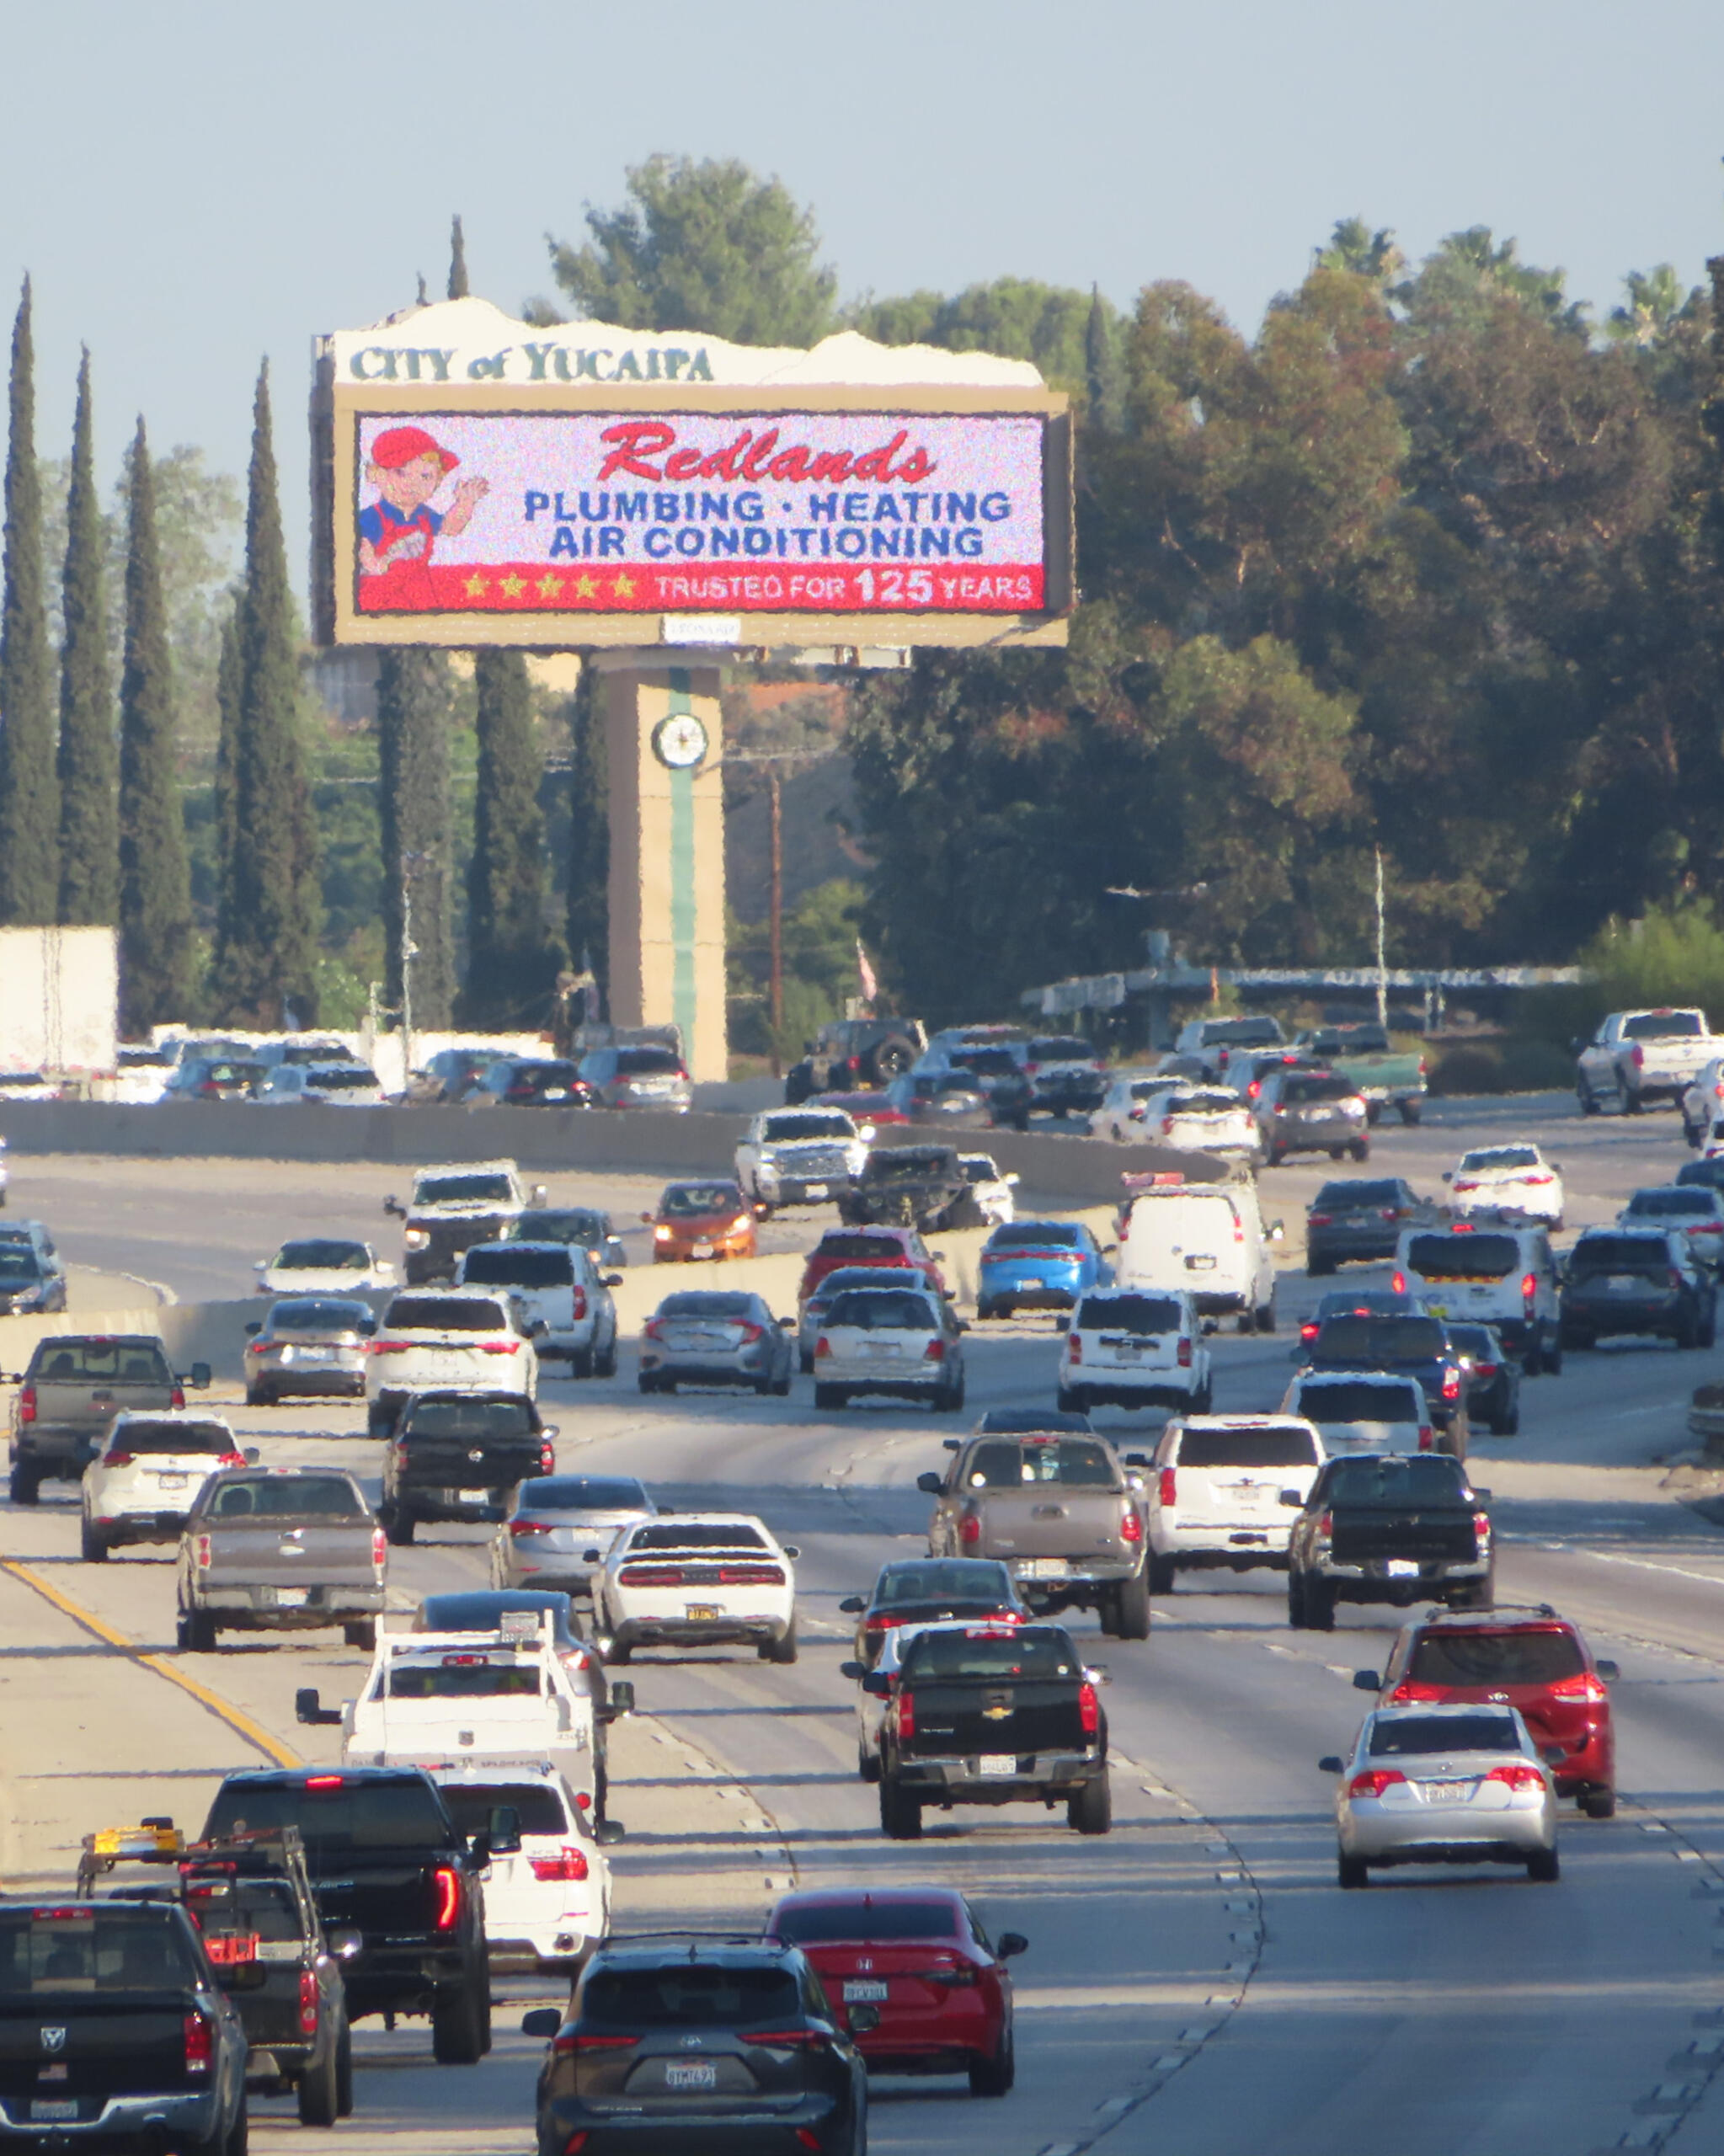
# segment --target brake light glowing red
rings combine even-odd
[[[830,1357],[832,1351],[829,1339],[822,1334],[818,1339],[814,1352],[815,1360]]]
[[[924,1351],[924,1359],[937,1362],[944,1361],[947,1344],[943,1339],[937,1337],[928,1342]]]
[[[1327,1510],[1319,1518],[1317,1531],[1319,1538],[1326,1540],[1332,1538],[1332,1513]]]
[[[1418,1435],[1418,1450],[1422,1453],[1433,1450],[1434,1436],[1433,1425],[1420,1425]]]
[[[203,2075],[210,2073],[214,2056],[215,2027],[213,2020],[196,2011],[184,2015],[183,2024],[184,2070],[187,2075]]]
[[[913,1691],[899,1691],[896,1704],[896,1733],[900,1742],[914,1739],[915,1732],[915,1699]]]
[[[1406,1277],[1404,1272],[1397,1268],[1391,1276],[1391,1286],[1393,1292],[1398,1294],[1405,1294],[1407,1291]]]
[[[173,1385],[170,1396],[170,1406],[178,1409],[183,1409],[186,1404],[184,1388],[177,1380]]]
[[[1128,1503],[1123,1509],[1121,1540],[1128,1545],[1139,1545],[1142,1539],[1142,1523],[1134,1508]]]
[[[1548,1689],[1547,1696],[1567,1702],[1602,1705],[1609,1699],[1607,1689],[1595,1673],[1589,1672],[1580,1676],[1564,1679],[1552,1684]]]
[[[1099,1733],[1100,1716],[1099,1701],[1094,1685],[1086,1679],[1081,1685],[1079,1695],[1079,1706],[1081,1726],[1085,1736],[1094,1736]]]
[[[1474,1513],[1474,1524],[1477,1549],[1481,1556],[1488,1551],[1492,1532],[1491,1520],[1487,1513],[1481,1511]]]
[[[299,2021],[302,2032],[308,2036],[314,2035],[318,2028],[320,2015],[320,2000],[316,1973],[309,1969],[302,1969],[299,1979]]]
[[[1165,1509],[1177,1506],[1177,1470],[1172,1465],[1161,1470],[1159,1479],[1159,1502]]]
[[[574,1882],[586,1880],[589,1876],[588,1859],[579,1847],[564,1844],[555,1856],[541,1856],[530,1859],[531,1868],[535,1879],[542,1881]]]
[[[1349,1783],[1347,1792],[1349,1797],[1380,1797],[1387,1788],[1394,1785],[1406,1783],[1406,1777],[1401,1771],[1394,1769],[1370,1769],[1355,1775]]]
[[[1307,1321],[1301,1323],[1300,1329],[1300,1337],[1303,1343],[1308,1343],[1316,1339],[1320,1330],[1320,1324],[1316,1321]]]
[[[583,1288],[576,1287],[573,1293],[572,1315],[574,1321],[584,1320],[587,1314],[587,1305],[585,1292]]]
[[[344,1777],[339,1774],[321,1774],[308,1777],[305,1785],[306,1790],[312,1791],[320,1791],[339,1789],[344,1785]]]
[[[1529,1272],[1524,1277],[1521,1285],[1521,1291],[1524,1300],[1530,1305],[1536,1298],[1538,1283],[1535,1273]]]
[[[455,1929],[458,1920],[461,1904],[461,1884],[459,1872],[451,1865],[436,1867],[433,1876],[433,1887],[435,1897],[435,1928],[441,1933]]]
[[[1397,1685],[1390,1696],[1391,1705],[1439,1700],[1449,1697],[1448,1688],[1439,1684],[1405,1680]]]
[[[524,1343],[519,1340],[511,1339],[502,1341],[484,1341],[478,1343],[482,1352],[494,1355],[515,1355]]]
[[[200,1534],[195,1540],[195,1562],[197,1569],[206,1569],[211,1566],[212,1556],[211,1537],[206,1534]]]
[[[959,1524],[959,1539],[966,1544],[976,1544],[981,1540],[981,1524],[979,1517],[974,1513],[968,1513],[961,1519]]]
[[[375,1356],[389,1355],[409,1353],[413,1343],[406,1340],[392,1339],[373,1340],[369,1352]]]
[[[1190,1338],[1183,1337],[1178,1342],[1177,1353],[1177,1366],[1183,1369],[1191,1368],[1193,1361],[1193,1343]]]
[[[1506,1785],[1512,1790],[1544,1787],[1545,1776],[1539,1768],[1528,1762],[1518,1762],[1492,1768],[1484,1777],[1485,1780]]]
[[[1444,1369],[1441,1386],[1441,1395],[1445,1402],[1454,1402],[1459,1399],[1460,1391],[1460,1373],[1457,1368],[1451,1366]]]
[[[526,1519],[514,1519],[508,1524],[508,1532],[511,1538],[518,1539],[529,1536],[552,1533],[552,1524]]]
[[[114,1450],[105,1454],[102,1463],[105,1467],[116,1468],[128,1466],[135,1463],[136,1455],[129,1451]]]
[[[547,1438],[542,1441],[541,1452],[541,1467],[542,1475],[550,1476],[555,1472],[556,1457],[554,1445],[552,1440]]]
[[[1076,1333],[1068,1336],[1067,1353],[1069,1361],[1073,1364],[1081,1364],[1083,1358],[1081,1339]]]
[[[37,1417],[37,1393],[34,1385],[27,1385],[20,1390],[18,1400],[18,1414],[20,1423],[34,1422]]]
[[[375,1571],[381,1573],[387,1566],[388,1545],[386,1531],[380,1524],[373,1529],[372,1543],[372,1563]]]

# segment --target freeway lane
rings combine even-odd
[[[641,1657],[632,1671],[644,1713],[620,1749],[615,1809],[637,1832],[617,1854],[620,1920],[758,1916],[782,1880],[939,1877],[965,1884],[992,1924],[1022,1929],[1019,2089],[1002,2104],[974,2101],[944,2084],[883,2083],[873,2121],[876,2148],[1009,2156],[1158,2141],[1180,2156],[1305,2155],[1371,2135],[1419,2156],[1587,2151],[1675,2123],[1679,2153],[1724,2143],[1724,2098],[1656,2097],[1655,2089],[1705,2090],[1704,2016],[1724,2006],[1712,1886],[1724,1886],[1724,1541],[1685,1504],[1659,1458],[1680,1449],[1685,1391],[1721,1358],[1626,1348],[1570,1361],[1563,1378],[1529,1384],[1521,1439],[1477,1442],[1474,1472],[1498,1492],[1503,1596],[1547,1596],[1574,1609],[1625,1672],[1616,1698],[1625,1805],[1612,1822],[1565,1822],[1564,1882],[1404,1874],[1344,1899],[1334,1887],[1328,1789],[1314,1761],[1349,1736],[1363,1702],[1347,1684],[1353,1666],[1381,1662],[1392,1614],[1343,1609],[1332,1636],[1289,1634],[1277,1581],[1201,1584],[1161,1601],[1147,1645],[1086,1638],[1108,1667],[1118,1825],[1108,1841],[1084,1842],[1038,1813],[953,1814],[916,1846],[886,1844],[854,1765],[841,1599],[890,1554],[916,1548],[927,1505],[912,1486],[952,1426],[889,1405],[816,1417],[802,1380],[790,1401],[638,1398],[629,1355],[615,1385],[549,1383],[564,1463],[641,1471],[675,1502],[750,1506],[798,1542],[803,1659],[791,1669],[707,1657]],[[0,1861],[21,1867],[124,1805],[195,1817],[211,1771],[244,1752],[229,1732],[102,1650],[9,1583],[0,1590],[0,1712],[31,1732],[25,1761],[7,1748],[8,1808],[19,1816]],[[514,2038],[482,2069],[435,2071],[422,2030],[365,2027],[359,2115],[343,2141],[422,2155],[526,2149],[534,2047]],[[144,1556],[79,1566],[70,1506],[3,1514],[5,1544],[132,1639],[162,1647],[172,1640],[172,1567]],[[343,1697],[361,1665],[338,1645],[254,1645],[184,1662],[275,1736],[327,1758],[330,1732],[296,1730],[290,1700],[301,1682]],[[1624,1195],[1684,1157],[1672,1118],[1566,1125],[1546,1134],[1576,1185],[1571,1221],[1609,1217]],[[133,1192],[154,1245],[189,1271],[209,1246],[209,1193],[163,1189],[180,1170],[104,1161],[114,1197]],[[972,1405],[1049,1397],[1054,1348],[1044,1321],[973,1333]],[[377,1458],[350,1410],[243,1411],[233,1417],[275,1460],[338,1459],[374,1477]],[[1272,1406],[1289,1371],[1284,1326],[1317,1293],[1296,1271],[1284,1279],[1282,1338],[1217,1341],[1220,1405]],[[483,1532],[446,1529],[391,1561],[398,1598],[484,1575]],[[1466,1134],[1436,1127],[1380,1133],[1374,1161],[1428,1186]],[[376,1223],[370,1193],[318,1193],[311,1171],[282,1171],[267,1195],[312,1225],[346,1205]],[[1294,1166],[1265,1177],[1266,1209],[1294,1222],[1320,1171]],[[248,1258],[260,1193],[233,1191],[220,1246]],[[259,2105],[259,2148],[286,2150],[297,2131]]]

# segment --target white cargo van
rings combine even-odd
[[[1189,1294],[1199,1316],[1236,1315],[1241,1331],[1273,1331],[1276,1326],[1275,1280],[1270,1241],[1279,1230],[1264,1229],[1255,1184],[1246,1180],[1191,1184],[1151,1177],[1126,1176],[1127,1197],[1122,1209],[1114,1283],[1118,1287]]]

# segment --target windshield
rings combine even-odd
[[[1716,1218],[1718,1209],[1714,1197],[1707,1191],[1689,1187],[1647,1189],[1635,1193],[1625,1211],[1631,1215],[1649,1218]]]
[[[1031,1039],[1027,1047],[1027,1058],[1033,1062],[1091,1061],[1095,1059],[1096,1052],[1088,1042],[1078,1037],[1038,1037]]]
[[[508,1317],[500,1305],[494,1301],[454,1297],[398,1297],[386,1311],[384,1323],[390,1331],[416,1331],[437,1332],[508,1331]]]
[[[1227,1092],[1192,1091],[1166,1096],[1163,1112],[1172,1115],[1229,1113],[1241,1113],[1241,1105],[1237,1096]]]
[[[668,1945],[663,1959],[643,1969],[602,1964],[590,1973],[580,1993],[579,2021],[614,2024],[631,2031],[668,2027],[708,2028],[798,2027],[805,2010],[796,1977],[782,1965],[759,1961],[742,1966],[695,1958],[691,1949],[673,1956]]]
[[[270,1310],[268,1323],[270,1331],[352,1331],[371,1326],[371,1314],[367,1305],[335,1300],[297,1299],[275,1303]]]
[[[906,1261],[903,1249],[891,1239],[857,1234],[828,1233],[819,1242],[814,1255],[824,1259],[839,1258],[854,1262],[869,1260],[901,1264]]]
[[[1662,1235],[1597,1234],[1581,1237],[1568,1257],[1567,1269],[1571,1277],[1588,1273],[1664,1274],[1673,1264],[1668,1248]]]
[[[371,1262],[371,1252],[362,1243],[332,1239],[315,1239],[286,1242],[278,1251],[271,1263],[275,1268],[302,1270],[368,1269]]]
[[[1622,1029],[1623,1038],[1633,1040],[1705,1037],[1706,1027],[1704,1014],[1693,1011],[1672,1011],[1637,1014],[1626,1018]]]
[[[680,1075],[681,1067],[677,1055],[666,1047],[634,1047],[618,1049],[615,1057],[617,1074],[632,1075],[657,1074]]]
[[[1270,1428],[1243,1427],[1219,1431],[1184,1428],[1179,1435],[1177,1463],[1180,1467],[1252,1468],[1315,1466],[1319,1463],[1320,1449],[1310,1432],[1293,1425]]]
[[[756,1313],[756,1299],[745,1292],[685,1291],[667,1296],[659,1308],[658,1317],[721,1319],[734,1322],[754,1321]]]
[[[297,1824],[313,1870],[355,1851],[443,1851],[453,1845],[454,1833],[434,1788],[419,1774],[361,1780],[331,1771],[295,1782],[253,1782],[230,1780],[216,1793],[205,1831],[205,1838]]]
[[[967,1487],[1001,1488],[1048,1485],[1118,1488],[1118,1472],[1106,1447],[1095,1440],[1079,1438],[1053,1438],[1024,1443],[992,1439],[978,1444],[970,1456],[963,1477]]]
[[[1420,1404],[1412,1387],[1406,1383],[1374,1384],[1363,1380],[1325,1380],[1302,1384],[1297,1401],[1300,1413],[1318,1423],[1418,1423],[1423,1421]]]
[[[1421,1636],[1405,1673],[1412,1681],[1461,1688],[1551,1684],[1585,1673],[1585,1660],[1578,1642],[1567,1630],[1556,1627],[1495,1632],[1473,1630],[1435,1630]]]
[[[796,1945],[844,1941],[873,1942],[950,1939],[959,1935],[955,1903],[944,1900],[914,1901],[860,1896],[851,1902],[796,1905],[781,1909],[772,1924],[773,1935]]]
[[[396,1662],[387,1671],[388,1696],[403,1700],[460,1700],[538,1697],[542,1693],[542,1671],[537,1663],[493,1658],[480,1652],[446,1654],[436,1660]]]
[[[907,1289],[847,1289],[835,1296],[827,1306],[825,1321],[830,1329],[848,1328],[867,1331],[894,1329],[917,1331],[939,1331],[941,1322],[928,1296]]]
[[[1313,1211],[1333,1213],[1397,1207],[1401,1201],[1398,1186],[1391,1181],[1364,1180],[1354,1182],[1333,1182],[1322,1185],[1312,1203]]]
[[[467,1836],[489,1832],[493,1809],[511,1806],[517,1813],[522,1835],[561,1836],[569,1833],[569,1819],[560,1794],[548,1782],[536,1780],[529,1782],[494,1783],[442,1782],[440,1786],[459,1833]]]
[[[1431,1454],[1406,1457],[1364,1457],[1333,1462],[1322,1491],[1326,1500],[1339,1507],[1454,1507],[1475,1501],[1462,1464],[1445,1455]]]
[[[1408,1246],[1408,1268],[1427,1280],[1494,1280],[1502,1278],[1515,1269],[1520,1260],[1519,1245],[1509,1235],[1483,1234],[1459,1234],[1446,1235],[1434,1234],[1413,1237]]]
[[[160,1343],[147,1340],[56,1338],[39,1342],[31,1367],[31,1376],[45,1381],[129,1383],[171,1386],[172,1375]]]
[[[404,1437],[488,1440],[505,1440],[531,1436],[535,1428],[531,1408],[525,1398],[512,1396],[506,1398],[469,1398],[417,1399],[408,1404],[403,1433]]]
[[[667,1218],[691,1218],[745,1211],[748,1207],[739,1186],[734,1183],[672,1185],[665,1191],[660,1207],[661,1214]]]
[[[566,1247],[546,1248],[498,1244],[470,1247],[462,1262],[463,1283],[534,1289],[572,1284],[575,1278],[574,1261]]]
[[[1141,1336],[1181,1331],[1183,1315],[1182,1304],[1175,1297],[1134,1293],[1084,1297],[1079,1305],[1075,1321],[1075,1328],[1081,1331],[1120,1331]]]
[[[820,1139],[846,1141],[855,1134],[849,1116],[838,1113],[806,1113],[768,1117],[761,1134],[763,1142],[771,1144]]]
[[[628,1478],[589,1476],[534,1477],[520,1484],[516,1509],[537,1513],[564,1510],[585,1513],[650,1510],[650,1503],[642,1483]]]
[[[538,1210],[510,1223],[505,1230],[504,1240],[536,1242],[558,1241],[597,1249],[611,1232],[608,1217],[596,1211],[574,1210]]]
[[[365,1508],[354,1486],[344,1478],[291,1471],[226,1481],[216,1490],[206,1512],[218,1520],[240,1520],[250,1518],[308,1518],[358,1519],[365,1517]]]
[[[1441,1321],[1431,1317],[1365,1316],[1342,1315],[1324,1320],[1314,1347],[1321,1359],[1369,1366],[1384,1364],[1429,1361],[1439,1358],[1444,1351],[1445,1338]]]
[[[223,1454],[235,1450],[234,1437],[226,1425],[217,1421],[182,1421],[167,1418],[132,1417],[116,1422],[110,1433],[110,1449],[134,1454],[165,1454],[205,1453]]]
[[[1476,1173],[1539,1168],[1542,1164],[1537,1149],[1528,1145],[1509,1145],[1500,1147],[1481,1149],[1464,1154],[1459,1165],[1461,1173]]]
[[[973,1560],[922,1561],[885,1568],[876,1584],[873,1605],[882,1608],[962,1600],[1009,1604],[1016,1598],[1004,1566]]]
[[[419,1178],[415,1184],[414,1203],[420,1206],[460,1203],[486,1203],[512,1206],[515,1197],[508,1175],[489,1173],[433,1175]]]
[[[1444,1713],[1400,1717],[1373,1716],[1369,1750],[1372,1758],[1422,1757],[1468,1752],[1520,1752],[1523,1748],[1513,1717],[1500,1713]]]
[[[978,1626],[921,1632],[903,1649],[901,1665],[904,1689],[911,1689],[920,1682],[944,1679],[1043,1682],[1074,1679],[1081,1675],[1082,1665],[1073,1642],[1063,1629],[1050,1627],[1001,1628]]]
[[[189,1939],[173,1912],[108,1903],[40,1909],[13,1908],[0,1912],[0,1997],[51,1992],[115,1993],[191,1989],[200,1981],[197,1959]]]

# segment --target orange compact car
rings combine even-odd
[[[653,1230],[654,1262],[701,1260],[754,1257],[756,1253],[756,1211],[734,1181],[675,1182],[665,1187],[656,1213],[641,1216]]]

